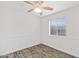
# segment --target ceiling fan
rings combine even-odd
[[[54,10],[52,9],[54,8],[50,7],[47,5],[46,4],[44,1],[23,1],[32,7],[31,8],[31,9],[26,12],[32,12],[33,11],[40,14],[41,15],[43,15],[43,13],[45,10],[50,11]]]

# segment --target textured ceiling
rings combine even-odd
[[[77,6],[79,6],[79,1],[45,1],[45,3],[49,6],[50,6],[55,10],[51,11],[45,11],[43,15],[41,16],[39,14],[35,14],[41,17],[49,15],[54,13],[62,11],[66,9],[71,8]],[[26,5],[28,6],[27,3]],[[33,13],[34,13],[34,12],[33,11]]]
[[[33,12],[29,13],[26,11],[32,8],[29,7],[29,5],[22,1],[18,1],[20,2],[16,1],[12,2],[11,0],[10,2],[8,1],[6,2],[0,2],[0,7],[4,7],[2,8],[7,7],[7,8],[10,7],[13,9],[15,8],[16,9],[19,11],[20,11],[27,14],[32,14],[36,16],[40,16],[41,17],[49,15],[54,13],[59,12],[72,7],[77,6],[79,5],[79,2],[77,1],[45,1],[47,5],[48,5],[54,8],[54,10],[50,12],[51,11],[47,12],[45,10],[45,13],[41,16],[40,15]]]
[[[64,2],[60,1],[59,2],[57,1],[51,1],[53,2],[49,1],[45,2],[52,7],[55,9],[51,12],[46,12],[44,15],[44,16],[54,13],[62,11],[66,9],[71,8],[75,6],[78,6],[79,4],[79,2],[75,1],[70,1],[72,2],[68,1],[62,1]]]

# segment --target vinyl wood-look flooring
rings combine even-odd
[[[32,46],[32,47],[20,50],[6,55],[0,56],[0,58],[75,58],[75,57],[68,54],[55,49],[50,47],[43,44],[39,44],[39,45]]]

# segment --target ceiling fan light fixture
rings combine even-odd
[[[43,11],[39,8],[35,8],[34,11],[36,13],[41,13]]]
[[[44,13],[44,10],[51,11],[53,10],[53,8],[45,4],[45,1],[39,1],[41,0],[37,1],[25,1],[26,3],[32,6],[30,10],[27,11],[30,12],[32,11],[41,15],[45,14]]]

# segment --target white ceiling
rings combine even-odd
[[[72,7],[77,6],[79,5],[79,1],[45,1],[47,5],[48,5],[54,8],[54,10],[50,12],[49,10],[49,12],[45,12],[44,15],[41,16],[44,16],[58,12],[59,12]],[[16,1],[12,2],[11,0],[10,2],[8,1],[6,2],[0,2],[0,7],[8,7],[17,8],[17,9],[22,11],[24,14],[24,12],[28,14],[32,14],[36,16],[40,16],[40,15],[33,12],[31,13],[27,13],[27,9],[28,11],[30,9],[29,5],[22,1],[18,1],[20,2]]]
[[[62,1],[64,2],[60,1],[59,2],[57,1],[52,1],[54,2],[48,1],[50,2],[47,1],[46,3],[55,9],[51,12],[46,13],[44,14],[45,16],[50,14],[62,11],[66,9],[67,9],[71,8],[75,6],[79,6],[79,2],[75,1],[70,1],[72,2],[68,1]]]
[[[71,7],[79,6],[79,1],[45,1],[45,2],[47,5],[52,7],[53,9],[53,11],[47,11],[46,13],[46,10],[42,16],[46,16],[50,14],[51,14],[62,11],[66,9],[73,8]],[[41,15],[37,14],[35,14],[39,16]],[[26,6],[28,6],[27,3]],[[34,12],[33,11],[33,13],[34,13]]]

